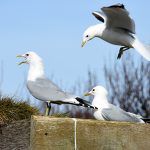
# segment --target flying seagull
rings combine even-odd
[[[119,51],[118,56],[117,58],[121,58],[123,52],[131,48],[135,48],[143,57],[149,61],[150,61],[150,46],[144,44],[138,40],[138,39],[135,34],[135,24],[133,19],[129,16],[129,12],[126,10],[124,5],[122,4],[117,4],[107,7],[103,7],[101,8],[102,12],[96,11],[92,13],[98,20],[102,22],[101,24],[94,25],[89,27],[83,34],[82,47],[87,43],[87,41],[91,40],[95,37],[96,37],[100,38],[109,43],[116,45],[120,45],[121,47]]]
[[[93,95],[94,97],[93,101],[92,102],[92,106],[96,106],[98,108],[94,110],[94,117],[98,120],[117,121],[132,122],[144,123],[142,116],[134,114],[133,113],[127,112],[120,108],[114,105],[109,103],[107,99],[107,96],[108,92],[107,91],[104,87],[100,86],[96,86],[89,92],[84,95],[86,96]],[[146,119],[145,120],[146,122]]]
[[[49,115],[51,106],[51,103],[58,104],[70,104],[87,107],[92,107],[89,102],[86,101],[76,96],[74,96],[61,90],[57,85],[47,78],[46,78],[44,70],[44,65],[42,59],[34,52],[27,52],[27,53],[20,55],[16,56],[19,57],[23,57],[24,59],[24,61],[20,62],[19,65],[24,64],[29,64],[29,68],[27,80],[27,87],[32,96],[39,100],[43,101],[47,103],[46,114],[47,115]]]

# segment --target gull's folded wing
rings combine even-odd
[[[40,99],[38,100],[49,101],[49,100],[56,101],[60,101],[58,100],[63,101],[65,99],[67,99],[71,97],[71,95],[63,91],[55,84],[50,80],[48,79],[43,78],[39,78],[37,79],[35,80],[37,81],[29,81],[27,82],[27,86],[29,90],[35,98]]]
[[[141,122],[141,119],[135,116],[133,116],[121,109],[120,108],[113,105],[110,105],[110,108],[104,108],[102,111],[102,115],[105,120],[112,121],[121,121],[136,122]]]
[[[51,101],[51,103],[58,104],[70,104],[77,105],[81,106],[88,107],[95,109],[89,102],[78,97],[70,94],[63,91],[55,84],[50,80],[45,78],[39,78],[35,80],[37,81],[29,81],[27,82],[27,86],[32,95],[36,98],[40,100],[47,101]]]

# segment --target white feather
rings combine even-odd
[[[132,45],[138,52],[139,53],[146,59],[149,61],[150,61],[150,46],[142,43],[136,36],[135,39],[136,40],[134,40]]]

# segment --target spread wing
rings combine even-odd
[[[125,29],[132,33],[135,33],[135,24],[133,20],[129,15],[129,13],[125,8],[124,6],[118,5],[114,5],[107,7],[103,7],[102,10],[105,14],[107,17],[107,21],[106,23],[107,27],[116,28],[120,28]]]
[[[123,4],[115,4],[117,5],[108,6],[110,7],[105,7],[101,8],[102,12],[93,12],[92,14],[99,20],[106,23],[106,27],[108,28],[112,28],[112,29],[116,28],[120,28],[129,31],[127,32],[135,33],[135,25],[134,21],[129,15],[129,13],[125,8]]]

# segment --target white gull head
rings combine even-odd
[[[39,56],[34,52],[30,51],[28,52],[24,53],[26,54],[19,55],[16,57],[20,57],[24,58],[24,61],[20,62],[19,65],[24,64],[29,64],[29,67],[28,76],[27,80],[34,81],[38,78],[42,78],[45,77],[44,72],[44,67],[43,62],[40,56]]]
[[[91,91],[84,95],[90,95],[102,97],[107,97],[108,92],[107,91],[103,86],[98,86],[94,87]]]
[[[96,25],[90,26],[90,27],[86,29],[83,35],[82,43],[81,47],[82,47],[89,41],[96,37],[101,37],[103,34],[103,32],[105,28],[105,24],[98,24]]]
[[[107,99],[107,95],[108,93],[106,89],[102,86],[97,86],[92,89],[92,90],[85,94],[85,96],[88,96],[93,95],[94,97],[93,102],[92,100],[92,105],[98,108],[98,109],[103,108],[105,108],[109,107],[109,103]]]

